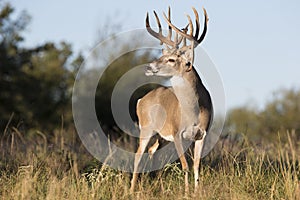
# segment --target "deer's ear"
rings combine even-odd
[[[186,64],[191,63],[189,64],[193,65],[194,59],[194,49],[192,48],[187,48],[184,54],[185,60],[186,60]]]

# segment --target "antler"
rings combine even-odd
[[[170,19],[167,18],[165,14],[164,12],[163,15],[163,16],[168,24],[175,32],[179,34],[186,39],[190,40],[193,44],[195,49],[201,42],[202,42],[205,36],[207,31],[207,27],[208,17],[205,8],[203,8],[205,19],[203,31],[199,39],[198,40],[200,25],[199,20],[199,16],[197,11],[194,7],[192,8],[196,18],[196,32],[194,37],[193,34],[194,30],[193,25],[190,17],[188,14],[187,17],[189,22],[189,26],[190,32],[188,35],[186,29],[185,30],[181,30],[179,29],[171,23]],[[185,44],[184,45],[185,47]]]
[[[172,41],[172,29],[174,25],[172,23],[172,27],[170,24],[171,24],[171,17],[170,6],[168,9],[168,19],[165,15],[165,13],[164,12],[164,16],[167,21],[169,25],[168,28],[169,30],[168,35],[167,37],[163,36],[162,31],[161,24],[158,16],[156,12],[154,11],[153,11],[156,18],[157,23],[159,28],[159,32],[155,32],[150,26],[149,19],[149,15],[147,11],[146,22],[146,27],[148,32],[154,37],[160,40],[162,45],[163,43],[170,46],[171,46],[175,48],[178,48],[179,45],[182,41],[184,37],[185,36],[181,36],[179,39],[177,33],[175,30],[176,34],[174,38],[174,41]],[[186,28],[182,31],[186,32]],[[177,27],[176,29],[178,29]]]

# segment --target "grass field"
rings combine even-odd
[[[300,155],[300,142],[296,140],[296,132],[287,133],[276,141],[270,142],[262,142],[255,144],[246,138],[227,137],[220,140],[212,152],[202,160],[201,171],[201,186],[198,192],[193,192],[193,177],[190,177],[190,193],[184,196],[184,177],[179,163],[168,164],[163,170],[152,173],[147,173],[140,177],[136,191],[133,195],[129,195],[130,180],[131,174],[118,171],[100,164],[87,153],[76,136],[75,131],[69,130],[61,130],[54,132],[51,138],[46,138],[42,132],[34,132],[26,136],[15,128],[10,131],[6,131],[1,138],[0,149],[0,193],[1,199],[124,199],[256,199],[300,199],[300,171],[299,167]]]

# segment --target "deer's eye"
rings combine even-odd
[[[170,62],[174,63],[176,61],[173,59],[168,59],[168,62]]]

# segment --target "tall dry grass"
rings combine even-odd
[[[0,146],[0,193],[1,199],[131,199],[263,199],[300,199],[300,171],[299,167],[300,155],[300,143],[297,139],[296,132],[286,133],[286,137],[280,138],[276,141],[263,141],[258,144],[253,143],[245,137],[225,137],[220,140],[212,152],[202,160],[201,169],[201,186],[198,192],[193,192],[193,177],[190,177],[191,188],[189,194],[184,195],[184,175],[178,162],[167,165],[162,170],[140,176],[136,191],[133,195],[129,194],[130,179],[131,174],[118,171],[101,164],[90,156],[84,149],[73,130],[60,130],[53,133],[51,138],[47,138],[43,132],[34,132],[26,136],[17,129],[12,129],[2,135]]]

